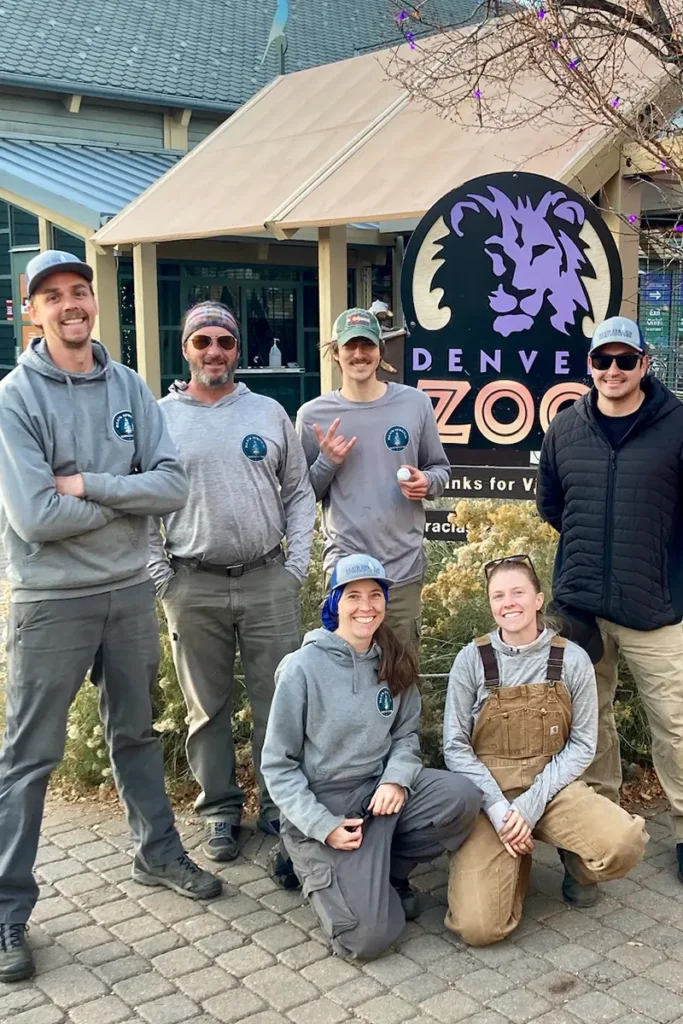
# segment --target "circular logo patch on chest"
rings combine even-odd
[[[376,702],[379,713],[384,717],[389,717],[393,714],[394,706],[393,697],[389,688],[387,687],[383,687],[377,692]]]
[[[403,452],[408,445],[410,438],[409,432],[402,426],[396,425],[391,427],[386,431],[384,441],[387,448],[391,451],[396,452]]]
[[[257,462],[263,461],[267,454],[267,446],[265,441],[259,434],[248,434],[243,438],[242,445],[242,449],[243,453],[250,461]]]
[[[113,428],[117,436],[125,441],[133,442],[135,437],[134,420],[131,410],[126,410],[116,413],[113,419]]]

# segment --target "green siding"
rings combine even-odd
[[[223,119],[219,118],[199,117],[192,115],[188,129],[188,141],[189,147],[191,150],[223,123]]]
[[[0,94],[0,135],[10,133],[93,144],[119,145],[126,148],[143,149],[150,148],[163,149],[163,116],[161,112],[140,110],[128,105],[109,106],[84,99],[79,114],[70,114],[60,99],[27,95],[3,90]]]

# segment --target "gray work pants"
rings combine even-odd
[[[140,857],[151,867],[160,866],[183,853],[164,785],[163,755],[159,739],[153,731],[150,693],[158,671],[159,641],[152,581],[90,597],[11,604],[8,633],[8,671],[6,729],[0,760],[0,923],[26,923],[39,893],[32,872],[38,846],[46,789],[50,775],[63,756],[69,708],[93,663],[92,681],[99,689],[100,710],[116,783]]]
[[[301,645],[300,582],[284,567],[282,555],[263,566],[239,577],[221,576],[179,566],[163,597],[177,675],[187,705],[189,729],[186,749],[189,764],[201,791],[194,808],[207,819],[239,824],[244,798],[236,779],[231,717],[234,697],[234,662],[238,643],[253,720],[252,755],[259,787],[261,813],[270,821],[279,815],[270,797],[260,771],[260,759],[274,688],[274,673],[282,659]]]
[[[372,958],[378,956],[398,938],[406,923],[399,896],[390,883],[390,876],[405,879],[418,862],[430,861],[445,851],[456,851],[467,838],[476,823],[481,803],[481,793],[467,778],[447,771],[423,768],[401,812],[396,815],[371,817],[364,828],[363,842],[357,850],[341,851],[304,836],[288,822],[283,822],[282,839],[307,896],[334,951],[342,958]],[[361,809],[378,784],[378,778],[355,786],[338,782],[315,786],[315,796],[334,814],[361,818]]]

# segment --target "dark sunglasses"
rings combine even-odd
[[[219,336],[217,339],[209,336],[199,334],[193,336],[191,340],[193,347],[200,351],[208,349],[215,340],[223,350],[228,351],[234,350],[237,345],[237,339],[233,336],[228,334]]]
[[[515,554],[490,561],[484,565],[485,576],[487,583],[494,569],[503,564],[514,564],[523,563],[528,565],[537,577],[537,574],[532,560],[528,554]]]
[[[593,368],[599,371],[607,371],[615,360],[618,368],[623,371],[633,371],[644,356],[634,352],[615,355],[597,353],[590,355],[590,361]]]

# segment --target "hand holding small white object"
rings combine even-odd
[[[426,474],[421,471],[417,468],[409,465],[404,465],[398,470],[397,475],[402,493],[407,499],[414,500],[421,500],[426,498],[429,490],[430,482]]]

